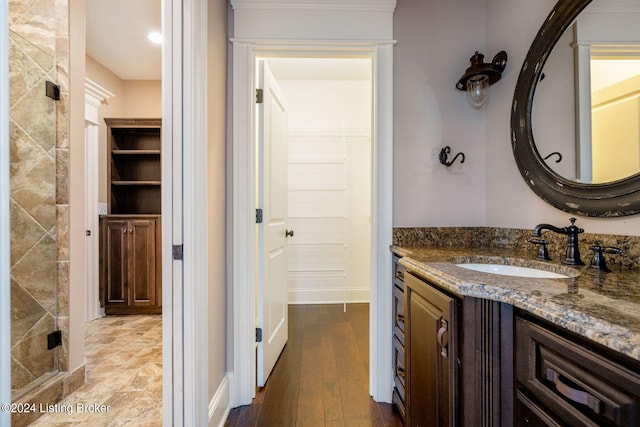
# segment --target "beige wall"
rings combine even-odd
[[[394,51],[394,227],[434,226],[480,226],[485,224],[485,171],[484,158],[485,110],[475,110],[467,103],[465,93],[455,89],[455,84],[470,64],[469,59],[476,51],[485,52],[485,2],[475,0],[425,0],[415,1],[399,0],[394,15],[394,37],[397,41]],[[446,146],[450,146],[452,155],[464,152],[466,159],[464,164],[457,163],[448,168],[439,163],[439,151]],[[488,102],[493,105],[493,96]]]
[[[226,259],[226,118],[227,18],[227,2],[223,0],[216,0],[208,2],[208,88],[207,92],[208,144],[208,278],[208,337],[208,402],[214,396],[228,370],[226,358],[227,326]]]
[[[394,49],[394,227],[428,226],[484,226],[530,228],[542,222],[568,226],[568,218],[572,216],[545,203],[532,192],[521,177],[513,157],[510,139],[510,108],[519,72],[532,40],[556,1],[497,0],[409,1],[399,0],[394,19],[394,37],[398,42]],[[489,60],[500,50],[506,50],[509,58],[502,80],[492,87],[488,104],[477,112],[467,105],[464,94],[454,89],[454,84],[469,64],[468,59],[476,49],[486,55],[485,60]],[[577,223],[588,232],[630,235],[640,235],[640,215],[630,217],[602,219],[580,217]],[[453,154],[463,150],[467,159],[463,165],[446,168],[438,163],[438,150],[450,144]],[[574,120],[572,112],[567,112],[564,117],[557,115],[547,120]]]
[[[107,174],[106,167],[108,147],[107,142],[106,126],[104,122],[104,118],[126,117],[131,118],[156,118],[162,116],[162,98],[161,81],[125,80],[121,79],[90,56],[86,56],[86,77],[103,88],[115,95],[108,99],[99,109],[99,121],[100,125],[99,140],[99,190],[98,199],[99,203],[107,203]]]

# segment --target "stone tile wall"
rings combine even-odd
[[[48,350],[46,335],[57,329],[62,329],[65,343],[67,338],[68,298],[68,196],[68,89],[68,0],[9,0],[10,120],[10,168],[11,254],[12,390],[14,395],[23,392],[56,369],[65,370],[67,365],[66,349]],[[45,96],[45,82],[48,80],[61,85],[62,99],[56,102]]]

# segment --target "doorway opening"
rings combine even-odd
[[[289,56],[257,56],[256,61],[256,84],[259,95],[256,108],[256,206],[264,216],[264,221],[256,225],[258,248],[256,268],[257,326],[262,333],[262,341],[257,344],[257,386],[264,385],[287,341],[288,327],[288,305],[339,304],[345,312],[349,303],[369,303],[371,278],[372,144],[373,110],[372,56]]]
[[[233,223],[231,228],[232,244],[232,329],[230,333],[233,338],[234,381],[232,407],[250,404],[255,396],[256,380],[256,287],[258,282],[255,267],[257,263],[256,190],[255,108],[256,96],[255,62],[258,57],[289,57],[370,58],[372,71],[371,190],[370,298],[369,347],[369,392],[376,402],[391,402],[392,376],[384,374],[391,365],[391,287],[387,286],[391,273],[392,210],[392,108],[393,66],[392,43],[326,43],[305,45],[295,42],[250,42],[233,40],[233,70],[232,89],[234,94],[231,174]]]
[[[129,357],[129,365],[134,371],[154,373],[143,378],[150,382],[144,386],[155,401],[156,411],[139,411],[152,422],[162,423],[162,411],[157,411],[157,402],[165,403],[162,398],[162,328],[161,255],[162,249],[161,216],[161,192],[167,184],[162,175],[165,144],[162,140],[163,115],[162,44],[151,40],[148,31],[162,32],[162,4],[152,1],[131,2],[117,0],[108,2],[88,1],[85,10],[85,92],[87,116],[85,173],[87,177],[85,206],[87,246],[86,261],[87,279],[86,283],[85,350],[90,356],[108,350],[116,359]],[[92,386],[107,379],[94,374],[108,366],[109,360],[94,358],[87,365],[88,383]],[[149,358],[142,351],[141,344],[147,354],[152,348],[156,354]],[[109,393],[109,386],[98,386],[102,393]]]

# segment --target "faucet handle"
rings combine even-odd
[[[594,256],[589,267],[606,272],[612,271],[607,267],[605,258],[603,253],[619,254],[623,251],[620,248],[611,246],[607,247],[601,246],[599,242],[594,242],[596,243],[589,248],[594,252]]]
[[[616,254],[621,254],[623,250],[617,247],[609,246],[610,247],[605,247],[604,250],[605,253]]]
[[[546,247],[548,243],[548,241],[543,239],[530,239],[529,241],[530,243],[540,245],[540,248],[538,252],[537,258],[543,260],[551,260],[551,258]]]

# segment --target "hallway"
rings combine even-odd
[[[85,324],[86,376],[88,381],[80,389],[58,404],[53,411],[44,415],[31,425],[53,427],[83,426],[102,427],[121,426],[156,427],[162,425],[162,315],[134,315],[132,316],[107,316]],[[78,406],[105,408],[105,412],[78,412]]]
[[[349,304],[345,313],[342,305],[289,305],[289,340],[265,387],[257,392],[253,405],[232,409],[226,427],[277,426],[289,427],[298,426],[402,426],[401,420],[390,404],[380,404],[371,400],[368,390],[369,384],[369,304]]]

